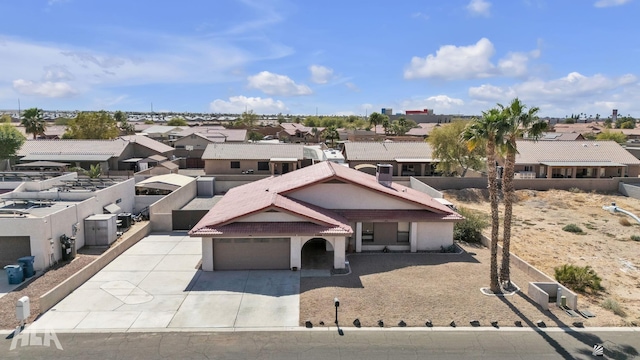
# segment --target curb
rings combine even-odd
[[[601,332],[640,332],[640,328],[606,327],[594,327],[586,328],[564,327],[533,328],[529,327],[502,327],[498,328],[488,327],[434,327],[430,328],[422,327],[396,327],[378,328],[374,327],[358,328],[353,327],[341,328],[333,326],[327,327],[309,328],[301,327],[268,327],[234,328],[225,327],[217,328],[152,328],[130,329],[84,329],[80,330],[68,329],[54,330],[59,334],[82,334],[105,333],[179,333],[192,332],[197,333],[208,332],[212,333],[221,332],[291,332],[304,333],[329,332],[341,330],[345,332],[433,332],[532,332],[552,333],[573,332],[578,333]],[[13,330],[0,330],[0,335],[7,336],[13,332]],[[23,331],[30,332],[29,327]],[[35,332],[40,331],[43,329],[36,329]]]

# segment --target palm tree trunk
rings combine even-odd
[[[498,202],[497,176],[497,172],[495,164],[495,143],[493,139],[490,139],[487,144],[487,160],[488,182],[491,210],[491,223],[492,225],[490,251],[491,255],[490,260],[490,290],[494,293],[498,293],[500,290],[498,278],[497,256],[498,250],[499,223]]]
[[[510,151],[507,155],[503,176],[503,188],[505,207],[504,215],[503,238],[503,244],[502,263],[500,271],[500,280],[504,287],[510,287],[510,247],[511,229],[513,209],[513,204],[515,200],[515,191],[513,182],[514,176],[515,158],[516,154],[515,151]]]

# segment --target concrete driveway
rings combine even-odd
[[[243,271],[203,272],[197,269],[201,256],[201,242],[199,238],[190,238],[185,233],[151,234],[126,251],[88,281],[32,324],[30,328],[62,330],[110,330],[210,328],[279,328],[299,326],[299,295],[300,283],[299,272],[283,271]]]

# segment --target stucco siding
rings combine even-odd
[[[417,224],[417,251],[441,250],[441,246],[447,247],[453,244],[453,229],[454,223],[450,222],[421,222]]]
[[[236,220],[236,222],[303,222],[310,221],[290,214],[279,212],[264,212],[250,215]]]

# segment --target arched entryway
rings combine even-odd
[[[330,242],[323,238],[312,238],[304,243],[301,250],[301,269],[307,270],[316,269],[334,269],[334,251],[333,246]]]

